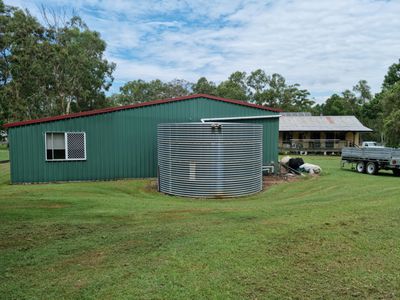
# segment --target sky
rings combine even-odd
[[[124,83],[136,79],[169,81],[178,78],[194,82],[202,76],[217,83],[228,78],[230,74],[238,70],[249,72],[262,68],[267,74],[278,73],[284,76],[289,84],[298,83],[309,91],[317,102],[321,102],[334,93],[339,93],[346,89],[350,89],[361,79],[366,79],[374,92],[378,92],[389,66],[399,61],[400,55],[400,0],[285,0],[263,1],[241,0],[202,1],[174,0],[157,1],[153,0],[89,0],[85,1],[55,0],[5,0],[5,4],[29,9],[30,13],[40,19],[39,8],[42,4],[54,10],[76,11],[92,30],[98,31],[107,44],[106,59],[118,64],[114,74],[115,79],[110,93],[116,93]]]

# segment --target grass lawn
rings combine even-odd
[[[400,178],[385,174],[374,176],[360,174],[339,168],[339,159],[331,157],[306,157],[307,161],[322,165],[324,172],[323,176],[273,186],[256,196],[227,200],[197,200],[161,195],[156,192],[151,180],[128,180],[109,182],[28,185],[9,185],[8,164],[0,165],[0,292],[1,298],[28,299],[89,298],[171,299],[194,298],[214,299],[237,298],[319,298],[328,299],[349,298],[394,299],[400,296]]]
[[[9,158],[9,152],[7,148],[3,145],[0,145],[0,161],[4,160],[8,160]]]

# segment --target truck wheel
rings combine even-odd
[[[365,173],[365,163],[363,162],[358,162],[356,166],[356,169],[358,173]]]
[[[370,175],[375,175],[377,174],[379,169],[377,164],[373,162],[369,162],[366,167],[366,172]]]
[[[396,176],[400,176],[400,169],[393,169],[393,174]]]

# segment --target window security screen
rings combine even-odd
[[[52,160],[86,160],[86,141],[84,132],[47,132],[46,135],[46,159],[51,161]]]
[[[67,137],[68,155],[68,159],[84,159],[86,158],[85,147],[85,134],[83,133],[67,133]]]

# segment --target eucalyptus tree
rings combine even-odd
[[[0,0],[0,28],[1,32],[0,47],[0,113],[2,122],[7,122],[81,111],[103,107],[108,105],[105,95],[113,80],[112,73],[115,68],[115,64],[108,62],[104,57],[106,44],[97,32],[91,31],[79,17],[75,16],[64,22],[48,23],[42,24],[26,10],[6,5]]]

